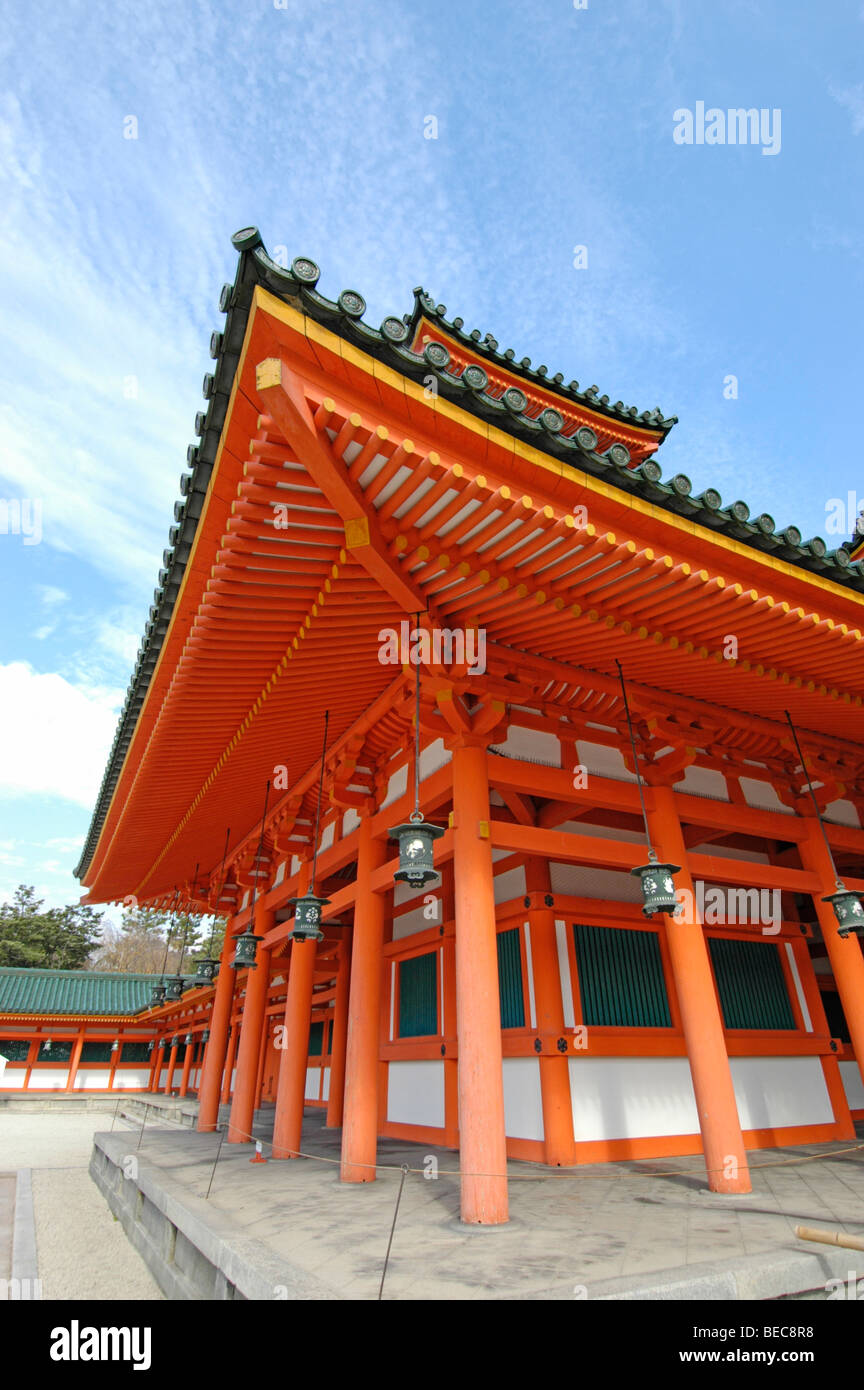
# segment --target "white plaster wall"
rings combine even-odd
[[[816,1057],[735,1057],[730,1063],[742,1129],[778,1128],[790,1126],[833,1122],[834,1118],[820,1060]]]
[[[619,749],[583,740],[577,740],[578,761],[587,768],[588,772],[618,780],[635,782],[637,777],[627,768],[623,755]]]
[[[421,781],[431,775],[440,768],[451,761],[452,754],[445,746],[443,740],[437,739],[421,751],[420,764]]]
[[[444,1062],[429,1060],[419,1061],[390,1062],[388,1070],[388,1090],[387,1119],[393,1122],[443,1128],[445,1121],[444,1086]]]
[[[754,779],[740,777],[740,786],[748,805],[758,808],[771,810],[790,815],[795,814],[792,809],[782,803],[775,790],[769,783]]]
[[[330,1081],[330,1068],[329,1066],[322,1069],[323,1071],[323,1077],[321,1097],[325,1101],[329,1099]]]
[[[699,1124],[688,1064],[686,1058],[574,1057],[568,1058],[575,1138],[579,1142],[699,1133]]]
[[[8,1090],[23,1089],[26,1072],[22,1067],[22,1069],[7,1067],[4,1071],[0,1070],[0,1090]]]
[[[129,1089],[146,1087],[149,1079],[149,1071],[145,1068],[128,1070],[124,1068],[122,1071],[118,1069],[115,1073],[114,1086],[115,1090]]]
[[[510,1138],[540,1140],[544,1138],[539,1058],[535,1057],[503,1059],[503,1080],[506,1136]]]
[[[826,805],[824,815],[828,820],[854,827],[860,828],[860,820],[856,807],[851,801],[844,799],[838,799]]]
[[[109,1067],[101,1068],[88,1068],[77,1071],[74,1090],[104,1090],[108,1089],[110,1077],[110,1071]]]
[[[68,1078],[68,1065],[61,1068],[33,1068],[30,1079],[30,1089],[64,1089]]]
[[[726,780],[718,770],[689,766],[686,770],[683,778],[674,784],[675,789],[684,793],[702,796],[727,801],[729,798]]]
[[[524,867],[520,866],[496,876],[494,880],[494,899],[496,903],[506,902],[516,897],[525,895],[526,891],[525,871]]]
[[[325,828],[320,838],[319,851],[320,852],[328,848],[333,844],[335,836],[335,831],[336,821],[331,821]]]
[[[585,1057],[568,1059],[576,1141],[605,1140],[699,1133],[699,1125],[687,1058],[641,1058]],[[776,1128],[832,1122],[834,1118],[819,1057],[741,1057],[729,1059],[742,1129]]]
[[[401,881],[394,887],[394,906],[401,906],[409,902],[417,903],[412,910],[393,919],[393,939],[397,940],[441,924],[442,920],[442,913],[440,909],[434,918],[426,918],[423,914],[423,899],[431,893],[440,900],[441,895],[440,887],[433,884],[426,885],[418,889]]]
[[[353,807],[349,807],[345,812],[342,819],[342,836],[343,838],[349,835],[360,825],[361,819],[358,813]]]
[[[319,1098],[320,1076],[320,1069],[316,1067],[307,1067],[305,1090],[305,1099],[317,1100]]]
[[[550,880],[552,893],[562,894],[609,901],[642,902],[642,895],[637,879],[626,871],[604,869],[574,864],[564,864],[552,862],[550,866]]]
[[[381,810],[406,793],[407,783],[408,769],[406,763],[389,778],[386,796],[381,803]]]
[[[841,1077],[850,1109],[855,1110],[864,1109],[864,1085],[857,1062],[851,1061],[840,1061],[839,1068]]]
[[[502,753],[514,759],[561,767],[561,751],[559,739],[553,734],[546,731],[527,728],[512,724],[508,728],[506,741],[496,745]]]

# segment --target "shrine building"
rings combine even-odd
[[[320,294],[318,266],[305,257],[281,268],[252,228],[236,234],[237,276],[223,289],[204,395],[149,616],[78,872],[90,904],[123,900],[229,918],[221,962],[201,960],[195,978],[157,981],[134,1026],[150,1033],[146,1088],[197,1095],[199,1130],[211,1132],[230,1103],[229,1142],[248,1143],[256,1110],[271,1108],[274,1159],[302,1154],[304,1109],[317,1106],[341,1133],[341,1181],[372,1182],[380,1136],[458,1150],[463,1221],[492,1224],[508,1220],[507,1159],[558,1167],[700,1153],[713,1191],[749,1191],[748,1153],[763,1147],[849,1141],[864,1110],[864,965],[859,928],[864,877],[864,712],[860,687],[864,598],[864,551],[837,547],[709,488],[696,496],[685,474],[663,478],[663,444],[675,417],[632,407],[516,356],[417,289],[411,312],[371,327],[360,293]]]

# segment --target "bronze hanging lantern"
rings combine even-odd
[[[831,904],[838,926],[838,935],[845,940],[850,933],[864,934],[864,908],[859,895],[855,892],[847,889],[842,879],[838,876],[833,856],[815,794],[794,724],[788,710],[784,712],[791,730],[802,769],[807,779],[807,785],[828,856],[835,878],[835,893],[821,898],[822,902]]]
[[[232,969],[255,969],[258,939],[249,928],[235,939],[235,954],[231,964]]]
[[[206,1045],[210,1039],[210,1029],[205,1028],[201,1035],[201,1039],[202,1045]]]
[[[191,1033],[186,1033],[184,1041],[184,1046],[188,1047],[192,1045],[193,1037]]]
[[[681,909],[675,895],[676,891],[673,875],[680,870],[680,866],[658,862],[656,856],[647,864],[632,869],[630,874],[639,877],[643,895],[643,914],[650,918],[659,912],[675,916]]]
[[[841,880],[837,880],[837,891],[821,900],[832,905],[838,924],[838,935],[844,939],[852,932],[859,935],[864,935],[864,907],[858,894],[851,890],[846,889]]]
[[[415,806],[409,817],[408,821],[387,831],[390,837],[399,841],[399,867],[394,876],[394,882],[403,882],[418,889],[439,876],[434,866],[434,841],[446,833],[442,828],[425,821],[420,806],[420,673],[419,658],[415,664],[416,673],[415,688],[415,728],[414,773]],[[419,613],[415,619],[415,630],[419,630]]]
[[[289,903],[295,907],[294,925],[288,939],[296,941],[323,940],[323,934],[320,928],[321,924],[322,908],[329,905],[330,900],[316,895],[311,889],[302,897],[290,899]]]
[[[395,882],[404,882],[414,887],[420,887],[437,878],[438,873],[434,866],[434,841],[445,834],[443,828],[426,822],[418,808],[412,814],[409,821],[387,831],[389,836],[399,841],[399,869],[394,875]]]
[[[673,875],[680,871],[680,866],[659,862],[651,841],[641,775],[623,670],[620,661],[616,659],[624,706],[646,837],[648,841],[648,863],[634,868],[629,872],[639,879],[643,897],[643,914],[650,918],[659,913],[676,917],[683,911],[682,906],[676,898],[676,889]]]
[[[211,985],[216,977],[219,962],[214,958],[207,956],[196,960],[196,975],[193,982],[193,987],[203,987]]]
[[[158,1007],[165,1002],[166,992],[166,987],[163,982],[154,986],[151,993],[150,1008]]]
[[[166,1001],[178,1001],[182,996],[185,984],[183,977],[179,974],[169,981],[166,991]]]

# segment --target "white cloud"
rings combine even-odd
[[[842,89],[830,88],[831,95],[836,102],[848,110],[852,118],[852,128],[855,135],[861,134],[864,129],[864,83],[859,83],[854,87]]]
[[[0,765],[0,792],[7,794],[33,794],[54,796],[90,809],[94,806],[114,732],[123,691],[111,687],[74,685],[56,673],[41,674],[22,661],[0,666],[0,715],[6,736],[3,761]]]
[[[41,602],[47,607],[53,607],[68,601],[69,595],[64,590],[52,585],[37,585],[37,590],[39,594]]]

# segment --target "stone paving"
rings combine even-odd
[[[88,1172],[94,1131],[111,1129],[115,1102],[110,1098],[105,1101],[105,1113],[70,1106],[32,1107],[0,1115],[0,1171],[31,1168],[38,1271],[44,1299],[161,1300],[163,1295],[91,1181]],[[0,1277],[3,1277],[3,1191],[0,1183]]]
[[[165,1188],[200,1219],[255,1243],[265,1253],[320,1281],[322,1298],[377,1299],[403,1164],[413,1170],[405,1178],[383,1296],[390,1299],[542,1299],[650,1296],[616,1291],[616,1281],[667,1282],[760,1261],[775,1265],[825,1251],[794,1236],[796,1223],[864,1234],[864,1147],[838,1143],[752,1152],[753,1194],[731,1198],[708,1193],[701,1156],[554,1170],[530,1163],[510,1162],[511,1223],[498,1229],[464,1228],[459,1222],[458,1154],[394,1140],[380,1140],[378,1181],[360,1186],[338,1182],[339,1131],[325,1129],[321,1111],[307,1111],[303,1145],[310,1158],[250,1165],[252,1145],[219,1145],[219,1136],[168,1128],[145,1128],[137,1155]],[[830,1251],[864,1278],[864,1253]],[[272,1114],[256,1119],[255,1135],[266,1143],[272,1131]],[[423,1176],[430,1156],[438,1162],[438,1179]]]

